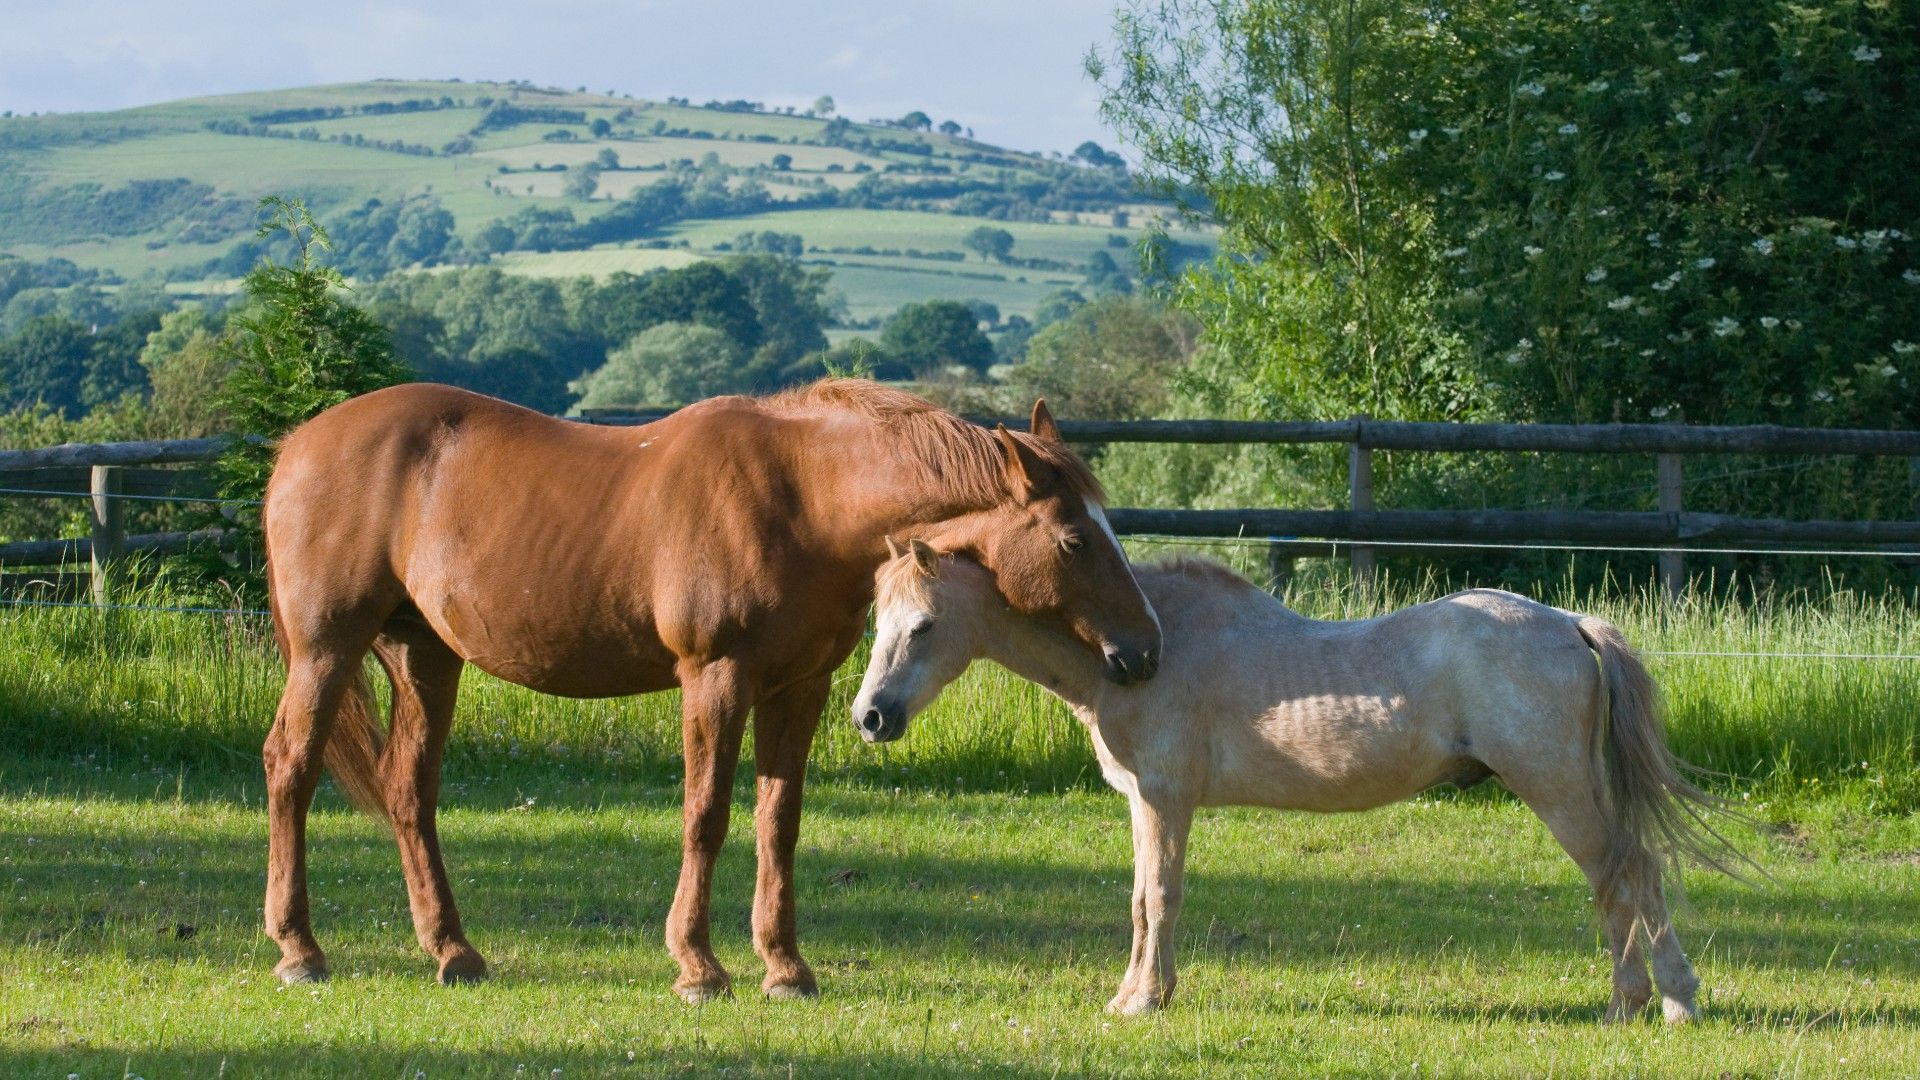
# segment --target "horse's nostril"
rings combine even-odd
[[[869,708],[860,719],[860,727],[865,733],[876,734],[881,731],[884,726],[884,719],[880,710],[876,708]]]

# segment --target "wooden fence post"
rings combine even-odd
[[[1664,514],[1678,515],[1683,509],[1683,458],[1680,454],[1664,453],[1657,456],[1658,509]],[[1658,562],[1661,581],[1669,598],[1676,599],[1682,594],[1686,586],[1685,556],[1680,548],[1669,548],[1660,553]]]
[[[125,551],[126,540],[125,519],[125,501],[118,497],[123,489],[123,470],[117,466],[92,466],[91,471],[90,498],[91,540],[90,579],[92,601],[97,605],[105,605],[108,601],[112,584]]]
[[[1268,580],[1267,591],[1276,596],[1283,595],[1294,574],[1294,557],[1289,544],[1276,540],[1270,540],[1266,549]]]
[[[1363,443],[1361,432],[1368,417],[1364,414],[1355,416],[1355,438],[1349,445],[1349,465],[1350,509],[1354,511],[1371,511],[1373,507],[1373,479],[1371,450]],[[1356,545],[1350,549],[1350,566],[1354,581],[1361,586],[1371,585],[1375,566],[1375,551],[1370,545]]]

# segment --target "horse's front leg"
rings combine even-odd
[[[1150,790],[1143,784],[1141,790],[1130,797],[1135,865],[1133,961],[1107,1011],[1120,1015],[1138,1015],[1156,1010],[1169,1001],[1175,987],[1174,934],[1183,895],[1185,851],[1193,814],[1192,803],[1166,792]]]
[[[794,889],[794,858],[800,822],[806,765],[810,747],[831,686],[830,674],[785,687],[755,706],[755,745],[758,782],[756,814],[758,870],[753,917],[754,943],[767,968],[762,991],[774,998],[813,996],[818,991],[814,975],[797,948]]]
[[[713,870],[728,828],[732,788],[750,696],[737,661],[725,658],[700,666],[684,665],[680,671],[683,699],[683,749],[685,768],[683,816],[683,862],[666,929],[667,948],[682,969],[673,989],[689,1002],[700,1003],[731,993],[730,979],[710,947],[710,901]]]

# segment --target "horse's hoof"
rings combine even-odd
[[[674,990],[687,1004],[698,1005],[732,997],[732,989],[730,981],[723,978],[717,981],[680,982],[674,986]]]
[[[283,961],[274,971],[284,985],[318,984],[328,980],[329,972],[323,962],[313,961]]]
[[[796,1000],[816,998],[819,992],[816,982],[810,978],[803,981],[795,981],[768,982],[763,985],[763,992],[769,1000]]]
[[[1109,1014],[1121,1017],[1135,1017],[1149,1014],[1161,1009],[1161,1002],[1152,994],[1117,995],[1107,1006],[1106,1010]]]
[[[1664,1018],[1666,1023],[1670,1025],[1678,1025],[1687,1024],[1693,1021],[1696,1015],[1696,1007],[1692,1002],[1671,998],[1665,998],[1662,1004]]]
[[[488,978],[487,962],[476,952],[469,950],[450,956],[442,962],[436,977],[438,983],[443,986],[450,986],[476,984]]]

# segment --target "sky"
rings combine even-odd
[[[1088,47],[1108,42],[1115,0],[849,0],[820,3],[768,0],[418,0],[382,3],[354,0],[290,4],[252,0],[0,0],[0,107],[17,113],[95,111],[204,95],[386,77],[532,80],[536,84],[618,91],[646,98],[745,99],[803,107],[827,93],[850,118],[897,117],[915,109],[974,128],[977,138],[1013,149],[1069,151],[1087,138],[1111,147],[1115,140],[1098,116],[1098,88],[1081,71]]]

